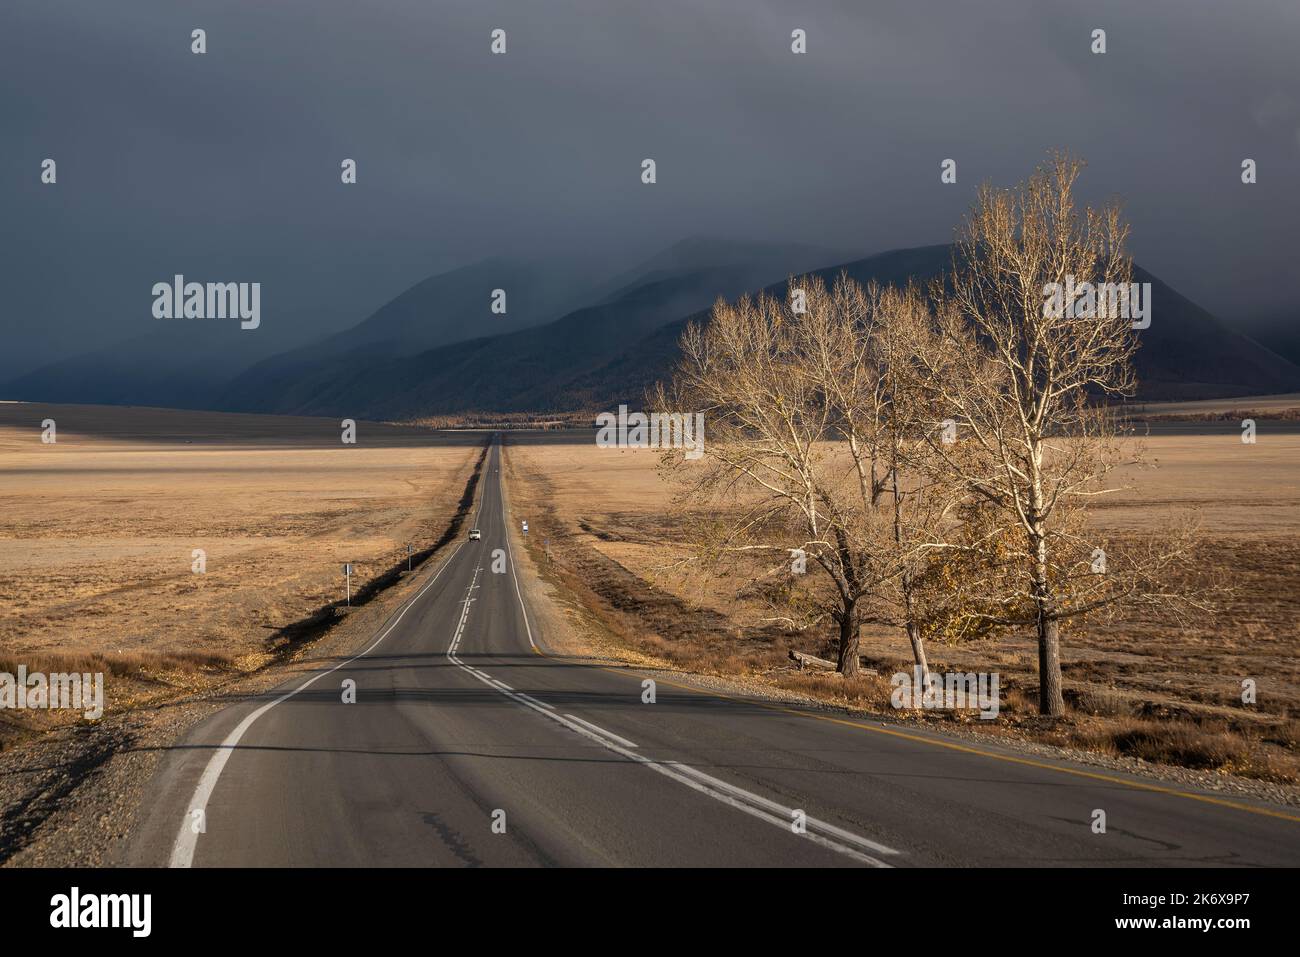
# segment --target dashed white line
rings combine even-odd
[[[318,673],[294,689],[261,706],[246,717],[227,735],[209,761],[201,775],[174,844],[169,862],[170,867],[191,867],[199,834],[192,826],[192,816],[195,811],[204,812],[221,774],[238,743],[257,720],[277,705],[292,698],[324,677],[367,655],[384,641],[406,614],[437,580],[463,548],[466,540],[462,540],[438,569],[432,578],[401,609],[395,618],[365,650],[327,670]],[[474,524],[477,528],[485,496],[485,492],[480,496]],[[485,470],[480,476],[486,475],[486,457],[484,461]]]
[[[590,730],[611,740],[627,748],[635,748],[639,747],[635,743],[628,740],[572,714],[566,714],[565,717],[577,722]]]
[[[655,760],[635,751],[636,745],[629,741],[573,715],[559,715],[551,707],[521,692],[503,689],[496,679],[464,664],[455,655],[469,607],[468,602],[446,654],[450,661],[508,698],[632,761],[639,763],[722,803],[793,833],[801,814],[804,827],[800,837],[873,867],[886,868],[891,866],[874,855],[891,856],[899,854],[897,850],[807,815],[798,809],[790,808],[678,762]],[[515,575],[516,592],[527,626],[527,614]],[[502,498],[501,502],[503,525],[509,547],[509,534]],[[529,628],[530,646],[536,647]]]
[[[519,697],[535,705],[551,710],[555,710],[555,706],[540,700],[522,692],[515,692]]]

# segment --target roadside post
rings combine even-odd
[[[407,556],[408,562],[408,574],[411,570],[412,554],[412,545],[408,542],[406,545]]]
[[[350,562],[343,565],[343,571],[346,578],[347,600],[347,604],[350,608],[350,578],[353,570],[353,566]]]

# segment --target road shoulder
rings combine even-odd
[[[565,582],[571,573],[553,558],[545,539],[564,530],[545,528],[541,513],[531,520],[532,538],[525,539],[520,530],[525,511],[540,511],[537,497],[525,485],[527,478],[511,467],[508,442],[503,448],[502,483],[522,592],[530,618],[542,624],[546,650],[556,656],[608,668],[625,670],[700,693],[761,704],[779,711],[798,711],[812,720],[826,719],[863,724],[933,742],[936,747],[955,746],[983,751],[994,758],[1006,757],[1115,773],[1175,790],[1183,789],[1229,800],[1236,798],[1286,808],[1300,808],[1300,787],[1119,757],[1000,734],[983,733],[976,722],[937,726],[912,719],[905,713],[887,713],[842,706],[774,685],[763,678],[686,671],[664,659],[629,646],[587,601]],[[510,509],[513,500],[522,503],[517,514]]]

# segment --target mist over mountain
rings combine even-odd
[[[153,332],[86,352],[77,352],[0,385],[3,397],[48,401],[259,411],[323,408],[335,398],[347,406],[373,391],[366,384],[372,377],[402,371],[402,360],[436,348],[487,337],[501,337],[542,325],[591,306],[604,306],[599,322],[633,335],[708,306],[719,295],[736,295],[798,270],[809,269],[842,255],[818,246],[695,238],[681,241],[630,267],[597,272],[582,263],[526,261],[495,257],[434,275],[416,283],[349,328],[297,346],[286,342],[272,321],[249,333],[234,323],[187,319],[155,320]],[[574,320],[556,334],[594,336],[601,341],[590,353],[605,358],[609,337],[584,326],[581,333],[566,331],[582,322]],[[538,352],[554,351],[543,341],[528,340]],[[562,346],[554,355],[575,358],[573,351]],[[493,301],[500,301],[505,311],[493,311]]]
[[[951,246],[935,245],[898,250],[827,266],[833,252],[809,246],[697,239],[677,243],[636,266],[605,278],[574,275],[574,270],[493,259],[429,277],[406,290],[345,331],[269,356],[256,350],[262,341],[233,324],[182,320],[160,321],[158,333],[52,364],[0,387],[7,399],[164,406],[269,413],[399,419],[466,413],[535,413],[588,411],[640,404],[647,387],[670,377],[681,333],[688,321],[706,321],[713,301],[761,291],[783,297],[788,276],[810,273],[831,284],[841,273],[861,283],[924,283],[950,269]],[[1218,318],[1135,264],[1133,280],[1152,284],[1152,326],[1142,331],[1136,362],[1142,399],[1191,399],[1300,390],[1300,366]],[[1261,331],[1286,348],[1286,324],[1278,322]],[[505,290],[506,313],[491,311],[494,290]]]
[[[262,362],[237,377],[217,400],[219,407],[235,411],[356,415],[402,418],[475,409],[530,411],[571,406],[564,393],[568,382],[601,366],[656,328],[709,307],[718,296],[733,297],[811,267],[829,253],[814,247],[698,239],[676,244],[652,258],[593,287],[590,303],[548,323],[456,342],[412,355],[408,344],[399,352],[390,340],[358,335],[353,345],[348,334],[332,337],[327,343]],[[448,308],[444,284],[430,280],[397,299],[355,329],[369,330],[382,314],[402,315]],[[486,274],[475,276],[473,311],[486,309]]]
[[[355,325],[418,282],[495,257],[573,264],[579,297],[529,319],[522,289],[505,317],[489,315],[478,290],[457,322],[459,341],[553,320],[625,289],[629,264],[689,235],[819,243],[840,251],[808,264],[814,268],[882,250],[947,240],[981,183],[1019,183],[1055,147],[1087,158],[1079,199],[1092,204],[1118,198],[1132,227],[1131,254],[1182,294],[1226,321],[1294,309],[1287,277],[1300,232],[1300,193],[1291,174],[1300,158],[1300,101],[1294,45],[1300,10],[1294,0],[1202,5],[1190,16],[1176,2],[996,0],[948,6],[939,30],[932,5],[909,2],[766,4],[730,0],[613,5],[592,0],[511,5],[509,54],[490,53],[481,1],[363,3],[317,0],[310,4],[202,4],[203,26],[218,43],[202,58],[190,52],[193,5],[157,0],[115,4],[10,0],[0,34],[0,107],[6,138],[0,161],[1,386],[21,377],[24,388],[196,405],[228,373],[353,327],[348,339],[372,344]],[[225,339],[187,330],[164,352],[140,337],[172,338],[149,319],[149,286],[179,272],[195,280],[261,282],[267,319],[259,330]],[[1104,57],[1090,51],[1090,30],[1107,28],[1113,47]],[[810,39],[807,54],[793,55],[789,37],[796,24]],[[1097,135],[1102,118],[1143,138]],[[1257,183],[1241,182],[1242,158],[1258,161]],[[956,183],[939,180],[946,156],[959,163]],[[657,160],[657,183],[641,182],[643,158]],[[40,163],[57,160],[58,182],[42,183]],[[340,181],[345,157],[357,161],[356,183]],[[659,269],[735,265],[686,260]],[[452,343],[448,338],[412,343],[419,350]],[[122,360],[147,355],[133,375]]]
[[[156,320],[155,331],[83,352],[70,343],[70,355],[0,384],[0,398],[88,404],[137,405],[189,409],[212,409],[231,380],[247,367],[285,347],[281,340],[240,329],[238,323],[201,320]]]
[[[1246,336],[1234,325],[1223,322],[1135,263],[1132,281],[1151,284],[1151,327],[1139,332],[1139,347],[1135,360],[1140,398],[1172,400],[1286,392],[1300,389],[1300,365]],[[570,390],[577,408],[612,408],[622,401],[638,405],[646,387],[669,376],[678,355],[677,342],[688,321],[706,322],[707,314],[697,314],[665,326],[601,368],[574,379]],[[815,272],[828,284],[842,273],[859,282],[904,285],[910,280],[924,283],[951,269],[952,246],[945,244],[892,251]],[[766,288],[769,295],[785,296],[784,283]]]
[[[401,357],[362,340],[343,357],[323,367],[287,364],[280,358],[245,371],[216,402],[231,410],[401,419],[471,412],[567,412],[640,405],[646,387],[669,376],[677,354],[677,341],[687,321],[706,321],[712,300],[765,290],[771,295],[784,296],[786,277],[808,271],[798,263],[809,251],[799,248],[783,270],[763,256],[739,259],[744,263],[703,268],[674,268],[673,253],[645,265],[624,289],[550,322],[509,333],[459,342]],[[1134,281],[1151,283],[1152,327],[1142,332],[1137,360],[1141,398],[1205,398],[1300,389],[1300,368],[1209,313],[1139,266],[1134,267]],[[933,245],[890,252],[816,269],[813,273],[829,283],[842,273],[862,283],[901,284],[926,281],[951,267],[951,246]],[[285,371],[273,379],[265,371],[272,366]]]

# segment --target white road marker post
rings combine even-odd
[[[408,574],[411,570],[412,555],[412,545],[408,542],[406,546],[408,562]]]
[[[347,604],[350,608],[350,577],[353,570],[353,566],[350,562],[343,565],[343,571],[346,578],[347,600]]]

